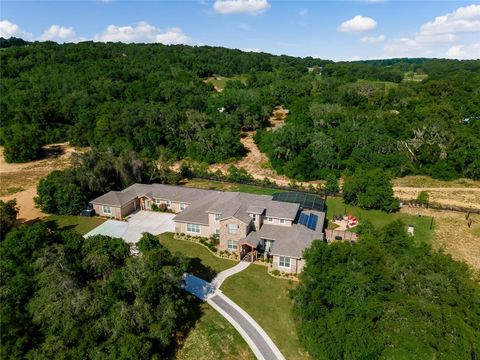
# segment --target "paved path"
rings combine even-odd
[[[219,288],[225,279],[247,268],[251,264],[248,262],[240,262],[236,265],[220,273],[213,279],[211,283],[190,274],[185,274],[184,279],[185,283],[184,288],[189,292],[212,306],[217,311],[229,321],[245,340],[252,350],[257,358],[261,360],[286,360],[270,338],[251,316],[219,290]]]
[[[235,303],[222,293],[217,291],[214,295],[208,297],[207,302],[216,310],[229,321],[245,340],[252,350],[257,358],[261,360],[286,360],[277,347],[265,332],[256,322],[253,318]]]
[[[218,290],[224,281],[229,277],[247,268],[251,263],[249,262],[244,261],[240,261],[238,264],[232,267],[221,272],[213,279],[211,283],[216,290]]]

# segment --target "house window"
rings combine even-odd
[[[185,203],[180,203],[180,210],[183,211],[185,209],[186,205]]]
[[[168,200],[167,199],[166,204],[167,209],[171,209],[171,202],[172,201]]]
[[[272,223],[273,222],[273,218],[269,217],[267,219],[268,222]]]
[[[199,234],[200,232],[200,225],[198,224],[187,224],[187,232],[192,233]]]
[[[237,230],[238,228],[237,224],[228,224],[228,234],[237,234]]]
[[[161,200],[159,199],[154,199],[155,204],[159,205],[160,203],[161,205]]]
[[[288,268],[290,268],[291,267],[290,262],[291,259],[288,257],[279,256],[279,267]]]
[[[285,223],[285,219],[280,219],[280,224],[284,224]]]
[[[221,214],[214,214],[215,221],[219,221]]]
[[[109,206],[103,206],[103,213],[105,214],[109,214],[113,213],[111,211],[111,207]]]
[[[238,246],[238,241],[236,240],[228,240],[227,243],[227,249],[230,250],[236,251]]]
[[[215,229],[215,234],[218,238],[220,235],[220,229]]]

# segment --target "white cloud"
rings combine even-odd
[[[19,26],[19,25],[13,23],[7,20],[1,20],[0,23],[0,37],[8,38],[13,37],[28,39],[32,38],[32,33],[26,32],[22,30]]]
[[[103,33],[95,36],[94,40],[104,42],[112,41],[113,42],[138,43],[152,43],[175,44],[192,44],[193,42],[191,38],[184,34],[180,28],[169,28],[165,31],[153,26],[146,22],[142,21],[135,26],[123,26],[109,25]]]
[[[461,7],[450,13],[437,17],[432,21],[426,23],[421,26],[420,31],[421,34],[426,35],[465,32],[471,32],[480,31],[480,5],[469,5],[471,6]]]
[[[361,42],[371,44],[380,43],[384,41],[385,40],[385,36],[384,35],[381,35],[377,36],[365,36],[360,39]]]
[[[386,56],[432,56],[443,56],[463,58],[467,57],[471,58],[475,57],[475,47],[472,45],[465,45],[457,44],[451,47],[445,52],[444,46],[460,40],[461,33],[472,32],[480,32],[480,5],[469,5],[471,6],[461,7],[450,13],[437,17],[432,21],[422,24],[417,32],[411,36],[407,37],[394,39],[384,46]]]
[[[214,10],[218,13],[223,14],[234,14],[243,13],[258,14],[270,8],[271,6],[268,2],[268,0],[215,0],[214,6]]]
[[[349,61],[358,61],[362,60],[360,56],[356,55],[355,55],[348,60]]]
[[[339,26],[337,30],[341,32],[362,32],[372,30],[376,27],[377,24],[375,20],[369,17],[365,17],[360,15],[356,15],[355,17],[344,22]]]
[[[463,45],[455,45],[449,48],[446,53],[446,57],[450,58],[459,59],[480,59],[480,43],[475,43],[477,44]]]
[[[308,9],[302,8],[303,9],[299,9],[297,12],[297,14],[303,17],[308,15],[309,12]]]
[[[76,34],[72,27],[67,27],[56,25],[51,25],[48,29],[43,32],[39,39],[43,41],[48,40],[62,42],[75,42],[83,39],[76,38]]]

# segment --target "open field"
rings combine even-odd
[[[407,200],[416,198],[421,191],[428,191],[431,203],[438,203],[444,205],[450,205],[475,208],[480,208],[480,181],[476,181],[469,179],[460,179],[449,181],[436,180],[426,176],[409,176],[402,178],[398,178],[393,181],[395,197]]]
[[[60,144],[53,144],[42,147],[44,155],[43,159],[25,163],[6,163],[3,156],[3,147],[0,147],[0,198],[3,200],[17,199],[17,203],[20,209],[18,217],[20,221],[26,221],[31,220],[45,216],[40,210],[35,208],[33,199],[36,195],[36,187],[39,180],[54,170],[62,170],[69,166],[72,154],[83,150],[77,150],[66,143]]]
[[[227,77],[219,76],[209,77],[203,80],[205,81],[205,82],[213,84],[217,92],[221,92],[225,88],[227,81],[232,80],[238,80],[242,82],[243,83],[245,83],[247,78],[246,76],[238,75],[240,76]]]
[[[470,229],[468,226],[465,213],[435,210],[429,209],[404,207],[401,214],[421,214],[422,216],[429,217],[433,216],[435,220],[434,233],[435,240],[433,243],[434,248],[442,249],[456,260],[466,262],[480,277],[480,215],[476,214],[470,214],[470,218],[473,220]]]

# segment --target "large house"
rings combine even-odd
[[[163,206],[177,214],[174,218],[176,233],[205,237],[218,236],[220,249],[237,253],[239,258],[264,256],[272,259],[273,268],[290,273],[300,273],[304,264],[302,257],[303,252],[315,240],[323,240],[325,215],[323,211],[307,209],[297,202],[287,202],[274,200],[271,196],[234,192],[226,192],[157,184],[135,184],[122,191],[111,191],[91,202],[97,214],[120,219],[137,210],[152,210],[152,205]]]

